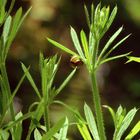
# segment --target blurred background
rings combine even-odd
[[[32,6],[32,9],[29,16],[28,16],[20,29],[16,38],[10,50],[7,62],[7,67],[12,90],[14,89],[19,80],[23,73],[21,67],[20,62],[22,62],[27,66],[31,66],[30,71],[38,86],[40,86],[40,77],[39,73],[38,64],[39,52],[42,51],[47,58],[57,53],[58,55],[62,57],[58,72],[54,83],[57,88],[61,83],[72,70],[72,67],[70,67],[70,56],[54,47],[49,43],[47,42],[46,37],[49,37],[61,43],[71,49],[74,48],[71,40],[69,31],[70,25],[74,27],[78,34],[81,29],[88,31],[84,14],[83,4],[85,3],[89,9],[92,2],[96,5],[100,2],[97,0],[30,0],[16,0],[15,6],[13,10],[13,15],[20,6],[22,6],[25,13],[29,7]],[[98,78],[100,89],[101,96],[102,100],[102,104],[106,104],[109,105],[115,109],[121,104],[121,105],[129,110],[135,106],[138,108],[140,107],[140,64],[134,62],[126,64],[127,59],[123,57],[123,59],[111,62],[102,66],[102,67],[99,71]],[[111,55],[117,54],[124,53],[132,51],[132,55],[136,56],[140,56],[140,0],[103,0],[101,5],[110,5],[111,9],[117,4],[118,6],[118,13],[113,24],[102,40],[100,48],[107,40],[120,26],[124,25],[124,30],[118,38],[118,40],[132,32],[132,35]],[[85,66],[81,66],[78,70],[76,74],[62,93],[58,98],[59,99],[67,104],[72,106],[77,109],[83,114],[83,106],[86,101],[93,108],[91,93],[90,82]],[[32,102],[37,100],[36,95],[27,80],[25,80],[17,95],[22,101],[23,108],[23,112],[27,111],[29,106]],[[67,115],[71,122],[74,122],[74,118],[73,114],[61,106],[53,105],[51,108],[51,113],[52,123],[54,123],[63,116]],[[110,115],[107,110],[103,109],[105,118],[105,122],[107,129],[108,139],[110,140],[114,129]],[[76,127],[69,129],[69,139],[72,140],[82,140],[82,139]],[[135,120],[131,126],[133,126],[140,118],[140,112],[136,115]],[[138,135],[135,139],[137,140],[139,137]]]

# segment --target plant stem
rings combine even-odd
[[[5,95],[6,93],[5,97],[6,95],[8,102],[9,102],[11,96],[11,92],[8,78],[5,64],[4,62],[2,65],[1,63],[1,68],[0,69],[2,77],[3,78],[6,89]],[[13,104],[10,104],[10,112],[12,120],[15,120],[14,113],[14,111]]]
[[[99,136],[100,136],[100,140],[106,140],[104,125],[103,118],[102,110],[101,105],[100,97],[98,88],[97,83],[96,72],[94,69],[90,74],[92,85],[92,91],[94,106],[96,115],[96,119],[98,128]]]
[[[49,117],[49,105],[46,106],[46,103],[44,103],[44,120],[47,132],[50,128],[50,124]]]
[[[95,39],[94,42],[95,42],[93,46],[93,52],[92,57],[93,55],[92,61],[93,59],[92,63],[94,67],[97,59],[98,50],[99,44],[99,40]]]

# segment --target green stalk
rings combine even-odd
[[[47,132],[49,130],[50,126],[49,113],[49,100],[48,102],[49,98],[49,95],[48,97],[49,93],[49,85],[48,87],[49,83],[48,84],[47,79],[43,79],[42,79],[42,84],[43,82],[42,86],[43,97],[44,103],[44,121],[46,128]],[[44,83],[43,80],[45,81]]]
[[[1,64],[0,70],[1,72],[2,78],[3,76],[5,87],[6,85],[6,90],[5,94],[8,94],[4,96],[8,97],[7,98],[8,102],[9,102],[11,96],[11,92],[8,78],[5,64],[3,64],[5,63]],[[15,120],[14,114],[14,110],[12,102],[10,105],[10,112],[12,120]]]
[[[99,136],[100,136],[100,140],[106,140],[105,131],[103,119],[103,115],[101,105],[100,97],[98,88],[96,75],[96,71],[93,70],[90,74],[92,85],[92,91],[94,106],[96,115],[96,119],[98,128]]]
[[[48,116],[49,112],[49,105],[46,106],[46,102],[44,105],[45,105],[44,108],[44,112],[45,110],[44,115],[44,120],[47,132],[48,130],[49,132],[50,127],[49,114]]]
[[[92,60],[93,68],[94,66],[93,70],[97,68],[95,66],[97,65],[95,65],[97,60],[98,50],[99,44],[99,40],[96,39],[94,40],[95,42],[93,46],[93,51],[92,56],[93,56]]]

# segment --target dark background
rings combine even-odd
[[[10,50],[7,62],[7,67],[9,78],[11,84],[11,88],[14,89],[19,80],[23,73],[20,64],[21,60],[26,66],[31,66],[30,70],[38,86],[40,86],[40,77],[38,68],[38,64],[39,52],[43,51],[45,56],[49,57],[57,53],[62,57],[62,61],[61,61],[57,76],[55,80],[55,86],[59,86],[59,85],[72,70],[69,63],[70,57],[69,55],[57,49],[47,42],[46,37],[49,37],[63,44],[69,48],[73,50],[73,45],[71,40],[69,31],[70,25],[74,27],[78,34],[81,29],[88,31],[85,18],[83,6],[84,2],[89,9],[92,2],[93,2],[95,6],[100,2],[96,0],[92,1],[88,0],[32,0],[17,0],[14,9],[12,13],[15,13],[16,9],[22,6],[24,13],[32,5],[32,10],[20,29],[16,38]],[[123,59],[115,61],[109,63],[104,65],[99,72],[98,77],[102,101],[102,104],[106,104],[109,105],[115,109],[121,104],[121,105],[129,110],[134,107],[140,108],[140,64],[134,62],[126,64],[127,59],[123,57]],[[118,13],[109,31],[105,35],[101,43],[101,48],[106,42],[109,38],[119,27],[123,25],[124,29],[120,36],[118,40],[132,32],[132,34],[112,55],[124,53],[132,51],[132,55],[136,56],[140,56],[140,48],[139,44],[140,38],[140,0],[103,0],[102,5],[110,5],[111,11],[116,4],[118,5]],[[92,108],[90,81],[86,70],[83,65],[77,72],[73,78],[63,92],[58,98],[68,104],[78,109],[83,114],[83,106],[86,101]],[[32,102],[36,100],[36,95],[27,80],[25,80],[17,95],[22,101],[23,107],[23,111],[26,112],[29,106]],[[72,113],[71,113],[64,108],[60,106],[52,106],[50,115],[53,122],[57,121],[61,116],[67,115],[69,119],[73,122],[74,120]],[[105,118],[105,122],[107,129],[108,139],[111,139],[112,133],[114,129],[110,115],[107,110],[103,109]],[[69,133],[69,138],[72,140],[78,140],[82,139],[77,131],[76,127],[73,129],[70,128]],[[134,121],[131,126],[132,126],[139,120],[140,116],[140,112],[138,112],[136,116]],[[134,139],[138,140],[139,136]]]

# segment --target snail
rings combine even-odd
[[[76,56],[72,56],[70,60],[70,63],[73,68],[77,67],[81,67],[79,66],[83,65],[83,62],[78,56],[74,55]]]

